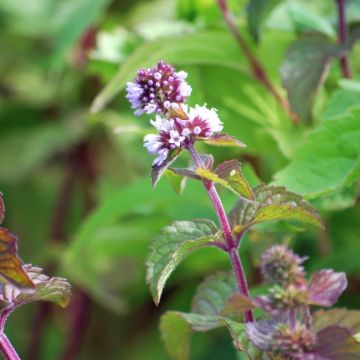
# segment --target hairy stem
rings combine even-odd
[[[347,39],[347,30],[346,19],[345,4],[345,0],[336,0],[337,4],[338,14],[338,40],[339,44],[343,44],[346,43]],[[343,76],[345,78],[351,78],[351,72],[349,60],[347,53],[340,58],[340,62]]]
[[[234,242],[229,221],[222,203],[214,184],[212,181],[204,181],[204,186],[207,191],[212,202],[225,237],[227,247],[224,249],[229,255],[239,291],[245,296],[249,296],[249,292],[245,274],[239,256],[236,242]],[[201,158],[195,149],[192,143],[188,143],[187,148],[193,159],[197,167],[201,168],[205,168]],[[253,315],[251,310],[244,312],[246,322],[251,322],[254,320]]]
[[[298,117],[291,110],[287,99],[282,96],[272,83],[269,78],[264,67],[251,51],[249,47],[238,28],[236,24],[233,16],[228,6],[227,0],[217,0],[218,6],[222,13],[226,23],[232,33],[237,41],[247,60],[251,68],[251,71],[255,79],[259,81],[271,94],[285,111],[288,114],[294,125],[298,123]]]
[[[20,358],[12,345],[7,337],[4,333],[1,333],[0,336],[0,350],[5,360],[20,360]]]

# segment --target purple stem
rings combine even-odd
[[[347,28],[346,19],[345,4],[345,0],[336,0],[338,9],[338,40],[339,44],[342,44],[346,43],[347,39]],[[340,58],[341,69],[342,68],[343,77],[347,78],[351,78],[351,72],[349,60],[347,53]]]
[[[1,333],[0,336],[0,350],[5,360],[20,360],[20,358],[12,345],[7,337],[4,333]]]
[[[238,252],[237,245],[233,238],[231,228],[223,205],[213,182],[212,181],[204,180],[204,186],[207,191],[212,202],[225,237],[226,245],[224,249],[229,255],[239,291],[242,294],[248,297],[249,293],[248,287],[245,275]],[[195,149],[192,143],[188,143],[187,148],[197,167],[201,168],[205,168],[205,167],[200,156]],[[246,322],[253,322],[254,318],[251,310],[249,310],[244,312]]]

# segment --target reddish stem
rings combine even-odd
[[[213,182],[203,180],[204,186],[207,191],[212,202],[225,237],[226,245],[224,249],[229,255],[239,291],[242,295],[249,296],[249,292],[245,274],[241,262],[238,252],[237,245],[233,238],[231,229],[228,218],[220,198]],[[195,149],[192,143],[188,143],[187,148],[193,159],[197,167],[201,168],[205,168],[200,156]],[[246,322],[250,322],[255,321],[251,310],[249,310],[244,312]]]
[[[341,44],[345,44],[347,40],[348,34],[346,20],[346,15],[345,0],[336,0],[337,4],[338,12],[338,43]],[[351,72],[349,60],[347,53],[340,58],[340,62],[342,70],[343,76],[345,78],[351,78]]]
[[[1,333],[0,336],[0,350],[5,360],[20,360],[20,358],[12,345],[7,337],[4,333]]]
[[[269,78],[264,67],[251,51],[249,47],[238,28],[235,21],[233,16],[228,6],[227,0],[217,0],[218,5],[222,13],[226,23],[233,35],[237,41],[247,60],[251,68],[251,71],[255,79],[257,79],[272,95],[289,116],[291,119],[294,125],[298,123],[298,117],[291,110],[288,102],[278,91],[272,83]]]

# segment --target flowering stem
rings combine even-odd
[[[239,257],[237,245],[233,238],[230,225],[223,205],[213,182],[204,180],[204,186],[207,191],[212,202],[225,237],[226,245],[224,249],[229,255],[236,280],[240,293],[248,297],[249,293],[248,287],[244,271]],[[187,148],[197,167],[201,168],[205,168],[205,167],[200,156],[195,149],[192,143],[188,143]],[[254,319],[251,309],[244,312],[246,322],[252,322]]]
[[[12,345],[6,335],[2,332],[0,335],[0,350],[5,360],[20,360],[20,358]]]
[[[252,73],[255,79],[257,79],[273,96],[276,100],[290,117],[290,118],[295,126],[298,122],[298,117],[291,110],[288,102],[278,91],[271,82],[268,76],[264,67],[260,62],[253,54],[238,28],[235,22],[232,14],[228,6],[227,0],[217,0],[218,6],[222,13],[226,23],[232,33],[239,44],[251,68]]]
[[[339,44],[344,44],[347,40],[347,30],[346,19],[345,4],[345,0],[336,0],[338,9],[338,40]],[[342,68],[343,77],[347,78],[351,78],[351,72],[349,60],[347,54],[344,54],[340,59],[341,68]]]

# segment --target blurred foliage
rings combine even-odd
[[[328,267],[348,272],[350,286],[339,305],[359,309],[360,264],[356,255],[360,250],[359,240],[360,46],[357,42],[350,53],[353,80],[342,80],[338,59],[329,60],[325,52],[334,47],[337,29],[335,1],[310,0],[262,1],[229,0],[239,28],[282,95],[287,94],[281,84],[280,67],[289,76],[284,83],[295,97],[295,109],[305,121],[294,127],[288,116],[273,98],[252,76],[248,65],[238,45],[225,26],[214,0],[27,0],[0,0],[0,127],[0,187],[7,205],[5,225],[19,235],[20,254],[26,263],[36,263],[52,273],[67,276],[76,289],[73,300],[67,310],[52,309],[44,326],[39,323],[38,312],[45,310],[35,304],[19,310],[7,323],[8,336],[25,360],[34,354],[34,334],[43,329],[40,356],[31,359],[71,359],[62,352],[72,337],[71,328],[79,297],[85,299],[86,334],[77,359],[143,359],[145,350],[147,359],[168,359],[158,331],[159,316],[169,309],[189,312],[191,299],[198,283],[206,276],[229,268],[227,257],[213,249],[205,249],[187,258],[169,280],[163,303],[156,309],[145,285],[145,259],[149,242],[163,226],[172,221],[206,217],[215,220],[210,203],[200,184],[189,180],[181,196],[177,195],[164,176],[155,192],[151,187],[149,170],[152,159],[142,146],[142,137],[150,128],[147,121],[133,116],[124,97],[124,84],[134,76],[137,68],[154,64],[158,59],[164,59],[187,71],[194,90],[189,103],[204,103],[217,108],[227,132],[247,144],[247,148],[212,148],[216,163],[234,158],[242,162],[245,175],[253,185],[263,182],[274,182],[302,194],[318,208],[327,228],[323,231],[282,225],[259,228],[247,235],[240,251],[252,288],[259,283],[258,261],[261,251],[274,242],[291,242],[300,254],[310,256],[309,269]],[[220,329],[208,334],[196,334],[192,340],[191,359],[238,359],[225,330]],[[359,0],[347,0],[349,25],[354,29],[360,22]],[[228,211],[236,200],[236,195],[220,190]],[[325,39],[322,47],[312,45],[313,37]],[[189,159],[181,158],[176,164],[186,168]],[[208,145],[202,144],[200,150],[209,151]]]

